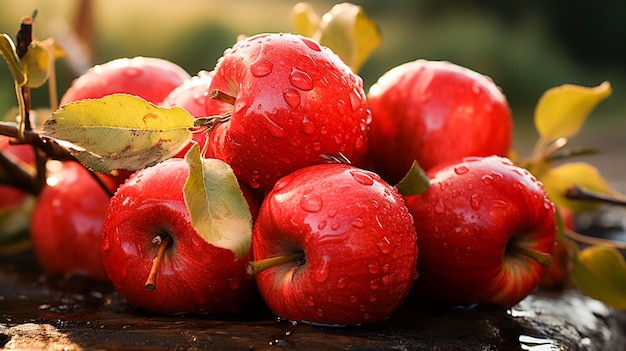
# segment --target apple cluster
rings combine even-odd
[[[268,33],[242,39],[225,52],[211,71],[202,71],[193,77],[168,60],[143,57],[115,60],[96,66],[77,79],[64,95],[61,104],[119,93],[133,94],[161,107],[182,107],[197,119],[220,116],[214,128],[194,134],[194,142],[204,147],[203,157],[219,159],[231,167],[251,214],[252,241],[249,250],[239,257],[227,249],[208,244],[195,230],[182,192],[190,171],[184,158],[187,148],[171,159],[132,173],[124,170],[95,176],[72,161],[52,162],[46,187],[38,198],[31,221],[33,249],[46,274],[76,274],[109,281],[135,307],[153,313],[242,313],[258,294],[276,316],[290,320],[329,325],[357,325],[384,322],[409,299],[457,304],[490,303],[512,306],[534,291],[550,258],[556,235],[555,210],[540,182],[506,158],[511,143],[512,117],[504,95],[489,77],[449,62],[418,60],[390,69],[365,93],[362,79],[328,48],[305,36]],[[401,193],[395,185],[405,179],[414,161],[421,165],[431,185],[421,194]]]

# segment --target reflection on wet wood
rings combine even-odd
[[[556,293],[540,292],[530,296],[512,309],[508,310],[492,306],[475,306],[460,308],[420,305],[407,303],[386,325],[356,328],[333,328],[307,325],[276,320],[261,303],[243,316],[162,316],[148,315],[132,308],[110,286],[77,279],[42,279],[29,253],[16,256],[0,258],[0,349],[108,350],[114,349],[135,350],[260,350],[282,348],[337,350],[604,350],[624,350],[626,346],[626,317],[572,290]]]

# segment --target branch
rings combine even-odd
[[[575,185],[565,191],[565,197],[569,199],[578,200],[588,200],[592,201],[601,202],[607,204],[622,206],[626,206],[626,199],[615,195],[604,194],[585,189]]]

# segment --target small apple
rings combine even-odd
[[[49,172],[46,184],[37,199],[30,221],[30,232],[33,252],[42,270],[48,275],[69,275],[82,276],[101,281],[108,281],[101,254],[101,231],[110,196],[81,164],[71,161],[48,161]],[[110,191],[115,190],[116,184],[112,177],[104,175],[97,175]]]
[[[455,162],[466,156],[487,156],[494,155],[507,156],[512,140],[512,117],[506,98],[490,78],[464,67],[443,61],[430,61],[421,59],[397,66],[384,74],[370,89],[367,96],[372,115],[371,128],[369,138],[372,167],[388,182],[395,185],[406,173],[415,159],[425,171],[441,163]]]
[[[209,94],[209,87],[213,77],[214,73],[207,71],[200,71],[197,75],[187,80],[181,85],[173,90],[159,105],[163,107],[168,107],[177,106],[183,108],[196,118],[206,117],[206,109],[207,101],[211,101]],[[202,148],[207,142],[208,136],[206,132],[199,132],[193,134],[193,138]],[[187,147],[173,157],[183,158],[190,147]],[[205,157],[212,157],[208,148],[205,153]]]
[[[61,106],[67,103],[89,98],[97,98],[116,93],[125,93],[135,95],[155,104],[159,103],[174,89],[190,78],[189,74],[179,66],[167,60],[154,57],[136,57],[132,58],[118,58],[93,67],[88,70],[75,80],[59,101]]]
[[[35,197],[11,185],[0,185],[0,253],[6,251],[10,252],[17,251],[28,247],[28,232],[29,220],[35,201]],[[26,168],[32,168],[35,161],[34,149],[28,145],[12,145],[8,137],[0,136],[0,151],[6,157],[22,165]]]
[[[414,217],[420,248],[420,256],[417,266],[420,276],[415,285],[414,292],[420,298],[454,304],[491,303],[509,307],[522,300],[537,287],[550,260],[556,237],[555,209],[540,182],[526,170],[516,166],[508,159],[497,156],[483,157],[469,157],[460,162],[436,167],[427,172],[430,179],[430,187],[423,194],[405,197],[408,208]]]
[[[370,115],[366,102],[362,79],[351,71],[349,67],[329,49],[321,46],[310,38],[292,34],[259,34],[239,41],[220,58],[214,70],[215,74],[210,87],[218,102],[231,102],[227,109],[207,102],[207,115],[231,114],[228,120],[218,125],[211,134],[209,145],[215,157],[229,164],[239,179],[262,193],[266,193],[279,178],[305,166],[326,162],[325,155],[336,156],[350,160],[353,165],[360,165],[364,159],[367,147],[367,132]]]
[[[105,267],[112,283],[131,305],[149,312],[163,314],[186,313],[218,313],[241,312],[257,291],[253,277],[246,274],[246,263],[250,260],[251,250],[237,261],[232,251],[211,245],[201,238],[194,228],[184,198],[183,188],[189,175],[189,168],[184,159],[173,158],[156,165],[137,171],[119,188],[113,197],[106,215],[102,232],[102,247]],[[254,199],[247,197],[251,210],[257,205]]]
[[[253,232],[253,262],[249,265],[252,272],[257,272],[256,280],[264,300],[275,315],[291,320],[330,325],[356,325],[382,322],[391,316],[404,301],[416,276],[416,264],[418,249],[413,221],[398,191],[383,181],[374,173],[344,164],[323,164],[306,167],[281,178],[263,201]]]

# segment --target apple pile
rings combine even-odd
[[[79,77],[61,99],[61,107],[42,125],[41,136],[65,153],[57,162],[48,161],[47,182],[37,197],[30,223],[32,247],[44,273],[82,275],[109,282],[136,308],[153,313],[242,313],[258,295],[279,318],[317,324],[346,326],[381,323],[390,318],[407,299],[458,304],[491,303],[510,307],[535,290],[550,259],[556,236],[555,209],[538,179],[506,158],[511,144],[512,116],[504,95],[490,78],[452,63],[418,60],[392,68],[365,93],[363,81],[334,51],[308,36],[284,33],[264,33],[241,39],[227,49],[211,71],[202,71],[192,77],[174,63],[155,58],[118,59],[95,67]],[[39,143],[32,142],[42,153],[52,152]]]

